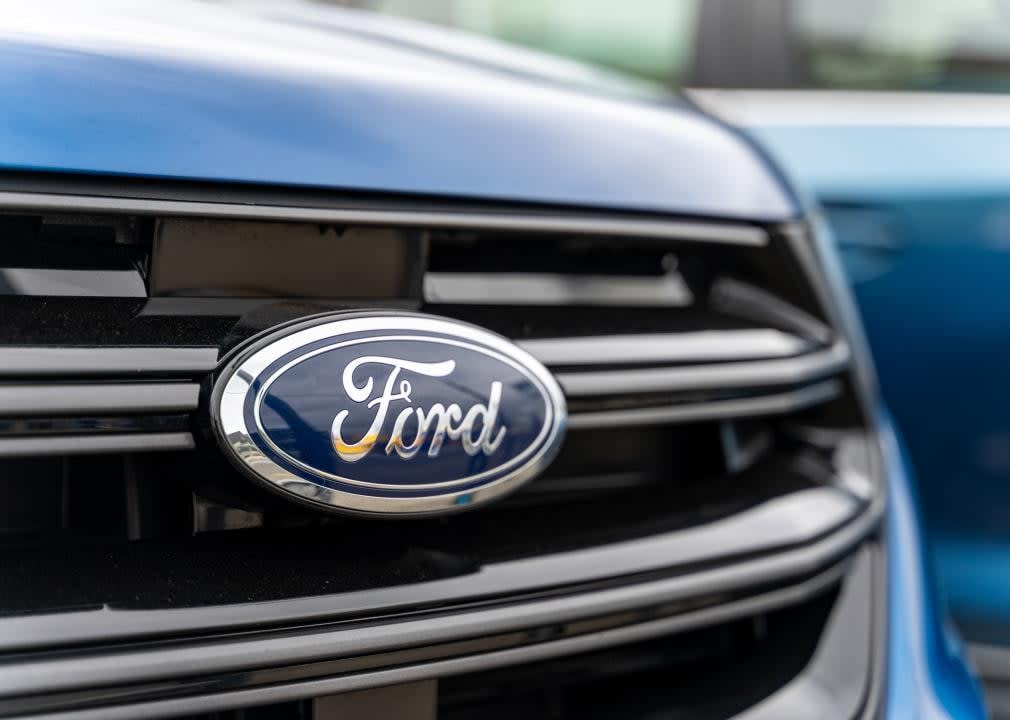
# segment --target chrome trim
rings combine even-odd
[[[556,378],[569,397],[581,397],[634,393],[646,393],[709,389],[720,389],[799,384],[812,381],[845,370],[849,359],[849,350],[846,342],[838,341],[829,348],[789,358],[680,367],[568,372],[557,373]]]
[[[539,215],[529,212],[457,212],[410,210],[381,210],[345,208],[266,205],[104,196],[7,191],[0,193],[0,209],[44,211],[103,212],[126,212],[142,214],[189,215],[210,218],[255,219],[350,224],[497,230],[522,232],[528,231],[645,237],[763,247],[768,243],[767,233],[759,227],[745,224],[695,222],[637,217],[616,218],[611,214],[581,213],[558,213]]]
[[[185,412],[196,409],[198,404],[199,386],[194,383],[102,383],[98,384],[38,384],[0,385],[0,417],[11,417],[53,415],[91,415],[107,413],[158,413]]]
[[[509,272],[495,273],[449,273],[427,272],[423,280],[423,295],[426,302],[453,304],[549,305],[655,306],[687,306],[693,301],[693,295],[681,276],[675,273],[658,276],[578,275]]]
[[[0,438],[0,457],[16,457],[35,456],[167,451],[172,450],[191,450],[195,447],[192,435],[188,432],[175,432],[171,433],[143,433],[64,436],[45,436]]]
[[[213,347],[71,347],[26,346],[0,346],[0,377],[48,377],[53,376],[86,377],[101,375],[118,375],[129,378],[147,374],[167,374],[190,375],[202,374],[213,370],[217,363],[218,348]]]
[[[629,409],[574,412],[569,415],[568,426],[573,429],[637,426],[733,418],[740,418],[780,414],[797,411],[831,400],[841,393],[841,383],[836,380],[827,380],[816,384],[781,393],[764,395],[752,398],[717,400],[696,403]]]
[[[262,637],[254,636],[215,642],[211,652],[202,652],[200,643],[157,649],[137,649],[98,655],[29,661],[0,668],[0,696],[35,695],[104,684],[114,677],[117,683],[153,681],[189,675],[198,676],[273,665],[287,665],[369,654],[406,647],[401,643],[389,644],[387,637],[397,631],[417,646],[430,646],[437,642],[537,628],[672,601],[677,597],[670,593],[671,579],[595,592],[383,625]],[[236,706],[289,700],[538,661],[601,649],[726,622],[742,617],[802,603],[843,580],[848,586],[866,559],[862,553],[853,560],[847,558],[803,581],[752,596],[656,619],[523,646],[285,684],[109,706],[32,717],[89,720],[160,716],[229,709]],[[175,696],[180,688],[172,684]]]
[[[167,610],[129,610],[110,608],[0,618],[0,652],[93,642],[100,643],[182,632],[192,633],[251,627],[261,624],[306,623],[367,615],[375,616],[432,605],[443,606],[481,596],[506,596],[655,572],[671,572],[693,565],[695,572],[678,574],[668,580],[679,598],[724,592],[754,584],[779,581],[792,576],[813,573],[842,556],[877,526],[883,510],[883,498],[877,497],[869,504],[836,487],[823,486],[775,498],[730,517],[690,529],[590,548],[483,566],[474,573],[442,580],[370,590],[266,602]],[[0,664],[0,688],[5,687],[4,667]]]
[[[747,359],[783,358],[798,355],[813,348],[811,341],[774,329],[743,329],[739,330],[617,335],[603,335],[579,337],[560,337],[516,341],[519,345],[547,366],[666,363],[719,362]]]
[[[511,492],[540,473],[559,451],[566,425],[566,403],[560,388],[550,373],[534,357],[504,338],[472,325],[435,317],[391,312],[350,317],[337,315],[318,316],[262,336],[244,356],[240,355],[221,376],[215,387],[211,403],[213,423],[219,442],[239,468],[277,490],[329,509],[365,513],[411,515],[457,511],[476,507]],[[324,473],[289,457],[289,461],[305,470],[306,477],[297,476],[268,457],[255,443],[246,422],[243,408],[253,380],[261,375],[272,363],[297,349],[321,340],[334,340],[327,350],[342,346],[338,339],[344,334],[383,330],[394,335],[351,340],[346,343],[362,343],[395,337],[397,332],[434,333],[444,336],[436,340],[443,344],[471,347],[508,363],[538,386],[548,412],[542,432],[522,456],[510,460],[517,465],[502,476],[476,488],[451,492],[453,486],[481,478],[480,474],[449,482],[412,486],[416,489],[429,489],[433,494],[420,497],[390,497],[354,493],[327,487],[322,481],[331,480],[374,488],[388,488],[392,486],[353,480]],[[258,408],[266,388],[287,366],[270,377],[257,397],[254,412],[258,423]],[[415,335],[411,339],[435,342]],[[457,501],[465,496],[467,501],[464,506]],[[284,455],[275,445],[273,450]]]

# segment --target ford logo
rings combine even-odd
[[[564,433],[566,410],[563,394],[551,374],[533,357],[504,338],[468,324],[420,314],[358,313],[323,316],[285,326],[258,338],[238,352],[219,375],[211,400],[211,413],[218,439],[238,468],[269,487],[325,508],[376,514],[429,514],[469,508],[507,494],[539,473],[555,457]]]

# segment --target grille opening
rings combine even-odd
[[[480,295],[493,296],[502,278],[528,276],[552,278],[568,282],[555,303],[562,305],[630,306],[661,308],[701,306],[720,278],[729,277],[762,288],[772,289],[776,298],[823,321],[825,317],[816,297],[804,281],[804,274],[788,244],[788,235],[771,233],[768,247],[742,247],[711,243],[697,243],[647,238],[567,236],[505,233],[433,232],[430,236],[428,270],[439,282],[425,284],[426,301],[435,305],[481,304]],[[530,300],[516,295],[526,287],[510,291],[504,284],[504,305],[525,304]],[[597,297],[592,296],[594,285],[586,283],[586,278],[609,278],[612,286],[599,288]],[[540,285],[540,295],[553,291],[553,285]],[[473,287],[461,281],[452,284],[453,279],[472,279]],[[638,286],[627,284],[634,277],[643,280]],[[654,282],[665,277],[666,283]]]
[[[447,273],[481,272],[486,273],[544,273],[574,275],[628,275],[661,276],[677,269],[678,259],[671,249],[671,243],[657,240],[630,241],[626,238],[606,237],[564,236],[486,232],[482,233],[435,231],[430,234],[429,271]]]
[[[56,215],[45,216],[0,214],[0,295],[146,297],[144,273],[148,258],[148,251],[140,236],[149,223],[128,216]]]
[[[146,415],[126,416],[120,415],[67,417],[69,416],[45,417],[0,418],[0,437],[58,437],[70,434],[77,436],[137,432],[160,432],[188,430],[190,424],[188,416],[183,414],[173,415]]]
[[[148,224],[137,218],[126,216],[63,215],[59,214],[42,216],[0,214],[0,266],[14,268],[85,270],[119,270],[138,269],[144,265],[146,256],[142,235]]]
[[[318,716],[314,714],[312,700],[281,702],[242,708],[238,709],[177,716],[182,720],[325,720],[325,716]]]
[[[0,326],[0,345],[69,347],[82,346],[216,346],[236,324],[236,317],[230,313],[202,315],[148,313],[148,300],[116,299],[104,297],[0,297],[0,312],[5,320]]]
[[[261,306],[297,300],[308,304],[288,315],[376,306],[415,308],[477,322],[514,338],[575,334],[626,333],[752,327],[746,316],[717,307],[709,298],[713,286],[726,277],[748,284],[822,322],[824,317],[788,244],[788,234],[768,228],[768,245],[759,247],[669,238],[481,230],[451,230],[435,227],[397,227],[116,215],[0,215],[0,233],[11,237],[0,252],[0,277],[31,268],[49,278],[0,287],[0,310],[12,320],[0,328],[0,343],[71,345],[132,344],[157,345],[220,345],[236,319]]]
[[[627,718],[686,717],[712,720],[731,717],[772,694],[795,677],[810,661],[837,595],[835,588],[802,604],[703,629],[601,651],[533,664],[439,679],[439,719],[552,718],[613,717]]]
[[[835,586],[802,603],[695,630],[551,660],[437,678],[437,719],[442,720],[510,720],[517,717],[550,720],[573,718],[622,718],[644,720],[660,717],[695,718],[714,720],[731,717],[776,692],[800,674],[811,660],[839,594]],[[276,717],[322,720],[327,717],[325,697],[186,716],[187,720],[239,720]],[[367,691],[381,699],[384,688]]]
[[[288,503],[249,494],[250,485],[220,458],[192,453],[3,460],[4,480],[0,485],[5,511],[0,583],[7,589],[0,601],[3,613],[102,605],[143,608],[259,601],[343,592],[466,575],[486,564],[590,547],[694,527],[728,517],[776,497],[839,482],[835,456],[830,445],[816,445],[752,422],[733,432],[735,455],[728,455],[726,424],[705,423],[683,428],[572,432],[558,462],[543,476],[501,503],[458,516],[385,522],[301,511]],[[216,516],[219,530],[194,534],[196,522]],[[216,503],[217,516],[196,513],[195,497],[203,509]],[[368,563],[347,548],[367,548]],[[257,582],[267,573],[275,582]]]

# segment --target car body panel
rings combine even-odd
[[[298,3],[281,14],[264,6],[221,6],[204,3],[41,3],[4,14],[0,22],[0,107],[6,119],[0,132],[0,169],[71,172],[449,196],[779,220],[797,216],[799,208],[751,146],[680,101],[663,97],[634,97],[570,73],[544,72],[505,53],[490,64],[486,53],[468,62],[469,48],[446,45],[440,54],[404,44],[393,35],[378,37],[343,19],[358,13],[330,8],[323,20]]]
[[[921,522],[915,495],[915,481],[902,441],[890,417],[884,413],[878,421],[889,485],[889,511],[886,531],[889,575],[887,717],[897,719],[944,718],[987,718],[978,683],[966,664],[964,650],[956,633],[948,626],[943,606],[936,590],[922,536]]]

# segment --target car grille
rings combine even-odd
[[[439,682],[433,701],[443,717],[498,717],[504,710],[567,718],[604,688],[637,694],[646,710],[718,717],[741,712],[802,676],[861,563],[855,559],[880,510],[875,450],[840,323],[824,300],[804,227],[525,207],[268,193],[180,186],[88,186],[87,194],[68,181],[0,194],[0,318],[0,583],[0,650],[19,657],[0,684],[0,711],[165,712],[254,705],[323,718],[324,694],[398,682]],[[286,503],[249,484],[224,458],[212,438],[205,404],[218,366],[234,347],[281,323],[314,314],[366,308],[413,310],[471,322],[511,338],[556,375],[569,405],[569,431],[560,454],[548,471],[499,503],[448,518],[385,521],[323,514]],[[728,698],[665,692],[662,676],[752,656],[776,667]],[[243,637],[271,649],[211,666],[164,663],[156,673],[138,656],[169,645],[198,657],[204,642],[240,647]],[[480,658],[504,654],[508,673],[479,670]],[[94,651],[131,669],[104,677]],[[603,632],[620,650],[593,649],[586,640]],[[167,678],[190,678],[167,694]],[[289,690],[267,699],[266,686]],[[393,666],[420,669],[393,676]]]

